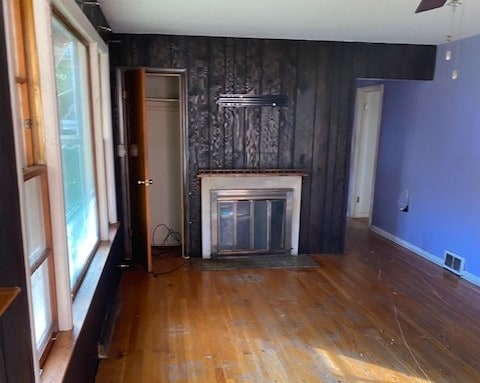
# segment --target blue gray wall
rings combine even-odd
[[[373,225],[421,249],[442,261],[446,249],[466,258],[465,268],[471,278],[480,280],[480,63],[480,36],[462,40],[453,47],[453,52],[461,55],[451,61],[444,61],[446,45],[438,46],[435,81],[385,81],[385,88],[380,142],[379,147],[373,216]],[[410,207],[408,213],[400,212],[399,201],[405,189],[409,191]],[[451,79],[451,73],[456,61],[460,76],[455,81]]]

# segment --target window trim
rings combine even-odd
[[[37,165],[24,168],[23,179],[23,183],[38,177],[40,178],[41,186],[41,198],[44,217],[45,242],[46,248],[43,254],[31,265],[26,265],[29,269],[30,277],[46,262],[48,269],[49,280],[50,290],[49,288],[51,305],[52,323],[48,330],[48,334],[41,344],[39,348],[35,345],[39,362],[40,368],[42,368],[48,355],[53,343],[52,336],[57,330],[58,317],[57,316],[54,262],[55,259],[52,247],[52,235],[50,213],[50,206],[48,186],[48,179],[47,170],[45,165]]]
[[[87,41],[75,30],[64,16],[58,13],[55,7],[52,7],[51,24],[55,20],[81,44],[85,47],[87,56],[85,61],[86,67],[86,78],[88,89],[85,89],[89,95],[88,106],[90,115],[86,117],[89,121],[90,137],[92,149],[93,174],[95,186],[95,194],[97,207],[96,214],[98,222],[98,238],[79,273],[77,277],[73,282],[70,278],[71,295],[73,299],[76,295],[95,254],[98,250],[99,244],[102,240],[101,226],[103,214],[100,210],[100,183],[99,172],[102,172],[103,162],[98,164],[98,153],[96,135],[98,135],[95,122],[96,114],[95,105],[99,103],[93,101],[95,82],[91,74],[96,71],[97,67],[90,57],[97,54]],[[56,113],[57,115],[58,127],[60,128],[60,123],[57,109]],[[70,263],[70,255],[67,250],[67,258]],[[64,204],[64,213],[66,215],[66,208]],[[58,133],[61,138],[60,130],[58,128]],[[63,194],[65,189],[63,185]],[[67,247],[68,245],[68,236],[67,238]],[[63,174],[63,166],[61,163],[62,169]],[[56,92],[55,96],[58,97]]]
[[[38,164],[45,164],[48,175],[48,182],[52,239],[52,247],[55,252],[54,259],[54,270],[51,275],[55,275],[56,310],[53,314],[58,318],[58,339],[53,345],[51,354],[47,359],[42,375],[39,365],[44,363],[44,358],[38,359],[34,334],[32,300],[29,262],[25,259],[31,330],[31,345],[36,383],[50,375],[65,372],[76,341],[81,331],[89,306],[119,227],[117,222],[112,124],[110,97],[110,72],[107,46],[74,0],[24,0],[28,8],[28,49],[35,49],[29,53],[29,64],[37,66],[30,68],[33,76],[29,85],[35,93],[34,104],[30,105],[35,128],[32,132],[34,162]],[[89,79],[91,89],[95,88],[96,95],[102,99],[102,104],[90,112],[96,117],[92,124],[92,140],[94,151],[97,189],[106,195],[98,203],[99,223],[101,223],[100,240],[96,253],[92,258],[90,267],[86,272],[86,281],[79,286],[77,298],[73,299],[70,289],[68,263],[66,253],[66,232],[61,161],[56,99],[56,89],[51,36],[51,19],[54,7],[79,34],[85,42],[89,56],[94,58],[88,60],[89,72],[96,74]],[[12,112],[16,116],[21,116],[18,100],[18,81],[23,82],[24,78],[16,78],[15,67],[15,26],[11,11],[16,0],[7,0],[2,2],[5,18],[5,37],[7,45]],[[20,118],[15,118],[14,122],[15,144],[19,193],[22,212],[22,229],[25,233],[24,209],[23,200],[24,167],[28,164],[24,136]],[[96,106],[95,99],[92,95],[92,104]],[[24,237],[24,249],[27,246]],[[62,367],[57,363],[61,359]]]
[[[109,223],[116,223],[116,216],[109,214],[108,205],[116,206],[115,195],[114,172],[108,177],[106,169],[113,168],[113,146],[110,120],[106,117],[111,111],[106,109],[109,105],[109,85],[103,91],[100,81],[109,84],[109,78],[99,78],[109,72],[108,63],[108,48],[74,0],[39,0],[34,2],[37,34],[39,61],[42,66],[41,91],[43,99],[43,111],[45,131],[45,148],[49,177],[50,198],[57,208],[52,211],[52,227],[56,257],[55,262],[55,273],[57,277],[57,298],[59,325],[60,331],[73,329],[74,321],[72,311],[74,297],[70,288],[68,257],[62,255],[67,255],[66,226],[64,211],[63,174],[61,167],[60,138],[58,132],[58,122],[55,78],[52,41],[41,36],[51,36],[52,31],[51,20],[56,14],[86,45],[89,58],[88,65],[90,88],[92,95],[91,107],[92,119],[92,140],[94,153],[99,221],[99,246],[109,239]],[[81,287],[81,282],[73,292],[76,293]],[[97,102],[103,96],[102,105]],[[95,258],[95,253],[90,262]]]

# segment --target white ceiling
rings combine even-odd
[[[464,5],[453,12],[450,6],[418,14],[414,12],[420,0],[226,0],[100,0],[101,7],[113,31],[117,33],[198,35],[209,36],[273,38],[318,40],[435,44],[444,43],[448,34],[453,34],[454,39],[480,34],[480,0],[463,0]]]

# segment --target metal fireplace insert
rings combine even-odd
[[[291,236],[293,189],[287,188],[276,188],[273,189],[211,190],[211,236],[212,256],[218,256],[252,254],[291,254]]]

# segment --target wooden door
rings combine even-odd
[[[146,78],[144,69],[136,69],[125,72],[125,86],[127,101],[128,122],[129,170],[130,204],[130,212],[131,220],[130,225],[130,230],[132,241],[132,258],[137,262],[144,266],[150,273],[151,270],[151,241],[149,207],[149,189],[150,181],[148,175],[148,157],[146,141],[147,137],[146,130],[146,101],[145,88]]]

